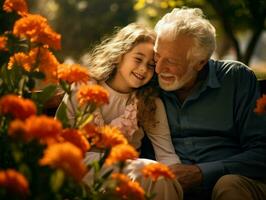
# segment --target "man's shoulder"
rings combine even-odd
[[[209,65],[211,66],[215,66],[218,70],[224,70],[222,69],[229,70],[240,70],[245,69],[243,70],[248,70],[248,71],[252,69],[243,63],[238,61],[232,60],[214,60],[210,59],[209,61]]]
[[[243,63],[238,61],[232,60],[210,60],[209,63],[209,67],[214,68],[215,68],[216,72],[217,75],[224,76],[229,76],[227,75],[234,76],[242,77],[249,76],[254,76],[252,69]]]

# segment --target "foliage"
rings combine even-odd
[[[235,50],[237,59],[244,62],[244,63],[248,64],[253,53],[257,43],[262,33],[265,29],[266,7],[266,2],[262,0],[237,0],[233,1],[227,0],[222,1],[214,0],[198,0],[194,1],[188,0],[164,0],[154,1],[138,0],[135,5],[135,9],[145,13],[149,16],[152,20],[157,21],[161,16],[175,7],[197,7],[201,8],[211,21],[212,19],[216,25],[221,28],[221,33],[220,31],[218,35],[225,34],[227,38],[229,38],[231,44]],[[251,36],[248,42],[246,49],[242,52],[240,46],[240,41],[237,35],[242,31],[251,31]]]
[[[58,200],[65,199],[151,199],[152,194],[146,194],[139,184],[131,181],[127,175],[122,173],[126,160],[137,158],[138,154],[134,148],[130,146],[122,133],[114,127],[107,126],[97,127],[90,123],[93,111],[98,107],[108,102],[108,93],[98,85],[89,86],[85,84],[89,78],[87,69],[77,64],[70,65],[60,64],[53,52],[61,48],[61,36],[52,29],[45,18],[39,15],[29,14],[25,0],[5,0],[1,5],[4,11],[0,19],[9,19],[5,30],[1,30],[0,41],[1,60],[0,83],[0,199],[37,199],[41,200],[52,199]],[[67,106],[62,106],[58,114],[58,119],[46,116],[43,112],[43,107],[46,101],[53,97],[58,86],[71,98],[71,87],[78,84],[83,84],[78,93],[78,107],[72,125],[68,119],[66,113]],[[143,169],[145,176],[157,176],[151,180],[155,181],[159,175],[168,178],[175,178],[166,166],[158,164],[154,166],[147,166]],[[85,164],[84,159],[86,152],[96,147],[102,154],[99,160]],[[41,82],[47,86],[37,91],[36,86]],[[84,180],[85,174],[89,179],[89,183]],[[117,169],[115,174],[113,169]]]
[[[78,60],[82,54],[87,53],[88,50],[104,36],[112,32],[114,27],[121,27],[135,21],[136,15],[133,9],[134,0],[93,0],[43,0],[35,1],[37,0],[31,0],[29,4],[33,10],[37,10],[47,17],[57,31],[64,33],[64,37],[62,39],[62,53],[64,57],[72,57]]]

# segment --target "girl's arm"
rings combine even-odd
[[[171,164],[181,163],[179,157],[175,152],[174,146],[173,146],[167,119],[166,114],[163,103],[162,103],[161,99],[157,98],[155,102],[156,104],[156,109],[155,118],[156,124],[157,125],[148,127],[145,131],[147,135],[151,141],[154,149],[155,155],[156,160],[167,165],[173,165]]]
[[[155,155],[157,161],[168,165],[179,163],[181,163],[179,156],[176,153],[173,146],[170,134],[170,130],[168,124],[168,122],[164,106],[161,100],[162,99],[157,98],[155,104],[156,102],[156,112],[155,116],[156,124],[155,126],[151,126],[145,130],[145,131],[147,135],[151,141],[154,149]]]

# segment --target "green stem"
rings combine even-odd
[[[90,106],[91,105],[87,104],[86,105],[84,109],[81,108],[81,112],[79,114],[77,118],[77,120],[75,124],[78,128],[82,123],[83,123],[85,115],[86,114],[88,109]]]
[[[23,97],[24,93],[24,89],[23,91],[26,82],[26,78],[28,78],[23,75],[21,79],[19,84],[19,88],[18,95],[22,97]]]

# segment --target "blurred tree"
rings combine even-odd
[[[54,29],[62,35],[62,53],[64,58],[71,57],[77,60],[88,50],[104,36],[113,31],[115,27],[121,27],[126,25],[131,22],[135,21],[136,15],[133,7],[135,0],[60,0],[28,0],[30,6],[32,11],[36,10],[48,18]]]
[[[259,39],[266,26],[265,20],[266,16],[266,0],[222,0],[224,1],[216,0],[137,0],[135,6],[135,10],[137,10],[143,14],[149,17],[150,20],[156,21],[165,13],[171,10],[172,8],[185,6],[190,7],[198,7],[202,9],[209,19],[213,21],[216,27],[218,27],[218,35],[222,35],[226,36],[218,38],[223,41],[219,44],[221,44],[218,48],[218,56],[222,57],[227,49],[232,46],[235,51],[237,60],[241,61],[249,65],[249,62]],[[242,51],[239,37],[238,37],[240,33],[246,31],[250,32],[250,37],[247,43],[246,48]]]

